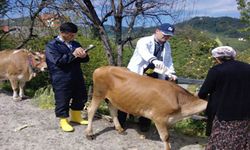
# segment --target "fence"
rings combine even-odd
[[[204,81],[205,80],[196,79],[192,79],[188,78],[178,77],[178,84],[196,84],[201,85]]]

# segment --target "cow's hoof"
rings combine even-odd
[[[121,135],[127,135],[127,132],[125,131],[121,132],[117,132]]]
[[[142,134],[141,134],[139,138],[142,139],[146,139],[146,136]]]
[[[16,101],[21,101],[23,99],[20,97],[13,97],[13,100]]]
[[[29,98],[29,97],[25,95],[21,97],[21,100],[25,100]]]
[[[115,129],[117,130],[119,134],[123,135],[127,135],[127,131],[126,133],[125,130],[122,128],[117,128],[119,129]]]
[[[86,138],[89,140],[94,140],[95,138],[95,136],[93,135],[86,135]]]
[[[119,132],[117,133],[121,133],[125,131],[123,128],[119,127],[115,129]]]

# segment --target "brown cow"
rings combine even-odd
[[[202,111],[206,108],[207,102],[194,96],[186,90],[172,82],[151,78],[152,77],[142,76],[132,72],[125,68],[119,67],[108,66],[96,69],[93,74],[94,89],[93,93],[93,97],[90,105],[88,109],[88,119],[89,123],[86,131],[86,135],[88,139],[93,139],[92,123],[94,115],[101,101],[106,98],[110,101],[109,106],[111,116],[112,116],[115,127],[116,130],[120,133],[124,131],[119,122],[117,116],[117,108],[123,111],[134,115],[143,116],[150,119],[154,122],[159,134],[161,139],[164,143],[165,149],[170,150],[169,140],[169,136],[167,127],[172,124],[182,119],[194,114],[198,113]]]
[[[25,97],[23,88],[24,88],[26,82],[30,80],[36,75],[36,71],[44,71],[47,67],[45,60],[45,55],[41,53],[37,52],[31,52],[27,50],[23,49],[19,49],[17,50],[8,50],[0,51],[0,79],[3,80],[10,80],[11,85],[13,92],[13,99],[18,100],[19,100]],[[18,93],[18,86],[19,88],[19,96]]]

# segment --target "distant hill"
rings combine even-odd
[[[18,18],[10,19],[0,20],[0,26],[8,25],[9,26],[20,26],[21,25],[22,26],[29,25],[30,21],[30,18],[28,17],[20,17],[22,18]]]
[[[187,26],[191,26],[193,29],[206,31],[216,35],[220,35],[231,38],[236,38],[243,37],[243,38],[247,37],[250,33],[244,33],[240,32],[240,28],[241,29],[248,27],[238,19],[237,18],[225,17],[215,17],[217,18],[211,17],[195,17],[191,19],[177,24],[176,25],[177,28],[182,29]],[[12,26],[25,25],[29,24],[29,20],[28,16],[23,18],[17,18],[9,20],[1,20],[0,22],[0,26],[3,25],[8,25]],[[155,27],[143,28],[145,27],[135,27],[133,33],[137,35],[145,35],[150,34],[155,31]],[[105,25],[106,30],[109,34],[110,35],[114,35],[113,26],[107,25]],[[127,32],[127,28],[123,26],[123,32],[125,33]]]
[[[176,37],[181,36],[187,34],[191,36],[195,36],[195,34],[191,31],[196,30],[206,34],[209,37],[213,39],[220,39],[224,45],[229,45],[241,50],[249,49],[250,45],[249,41],[239,41],[239,38],[244,38],[249,37],[250,33],[242,32],[240,30],[248,26],[247,25],[241,22],[240,19],[228,17],[195,17],[191,19],[177,24],[175,24],[176,28],[176,32],[175,33]],[[154,33],[156,26],[149,27],[145,27],[142,26],[138,27],[134,27],[134,29],[131,36],[134,37],[140,37],[144,36],[151,35]],[[23,18],[17,18],[9,20],[0,20],[0,26],[4,25],[17,26],[21,26],[19,25],[26,26],[30,23],[28,16]],[[110,37],[113,39],[115,38],[114,27],[110,25],[105,25],[105,29]],[[123,37],[126,37],[126,35],[128,28],[126,27],[122,27],[122,30],[124,34]],[[86,28],[82,29],[86,31]],[[83,32],[86,33],[88,32]]]
[[[240,19],[228,17],[215,17],[217,18],[211,17],[195,17],[191,19],[180,23],[176,24],[177,27],[182,28],[186,26],[190,26],[194,29],[196,29],[210,32],[211,33],[218,35],[222,35],[231,38],[247,37],[250,33],[243,33],[239,30],[248,26],[246,25],[240,21]]]
[[[242,32],[241,33],[241,29],[247,27],[247,25],[241,22],[240,19],[228,17],[215,17],[217,18],[211,17],[195,17],[191,19],[180,23],[175,24],[176,28],[177,28],[176,32],[177,34],[181,34],[182,30],[186,27],[190,27],[193,29],[198,30],[205,31],[214,37],[215,36],[222,36],[228,38],[244,38],[249,37],[250,33]],[[148,28],[140,27],[135,27],[133,33],[134,34],[138,36],[139,35],[143,36],[145,35],[149,35],[153,33],[156,27],[146,27]],[[109,34],[110,35],[114,35],[113,27],[109,25],[106,25],[105,27]],[[127,28],[123,26],[123,32],[125,33],[127,32]]]

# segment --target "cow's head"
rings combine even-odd
[[[30,52],[29,55],[29,62],[33,69],[37,71],[45,71],[47,69],[47,65],[45,59],[45,54],[42,52]]]

